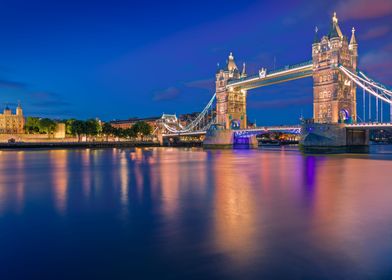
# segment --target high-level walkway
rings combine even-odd
[[[269,72],[265,72],[265,75],[260,74],[258,75],[254,75],[244,78],[237,80],[229,81],[228,87],[239,87],[242,89],[247,90],[280,83],[312,76],[313,72],[313,61],[308,61],[303,63],[284,67],[284,68],[276,70]]]

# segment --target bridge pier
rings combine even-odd
[[[362,128],[348,128],[343,124],[332,124],[310,123],[304,123],[301,128],[301,136],[300,145],[304,152],[348,152],[352,151],[361,152],[367,152],[369,145],[369,130]]]
[[[227,148],[233,148],[234,140],[234,135],[232,130],[221,130],[211,129],[206,132],[206,137],[203,142],[203,147],[206,148],[211,149],[218,148],[222,149]]]
[[[203,147],[209,149],[245,148],[258,148],[258,142],[255,135],[252,135],[245,137],[236,136],[236,130],[231,130],[221,129],[212,128],[206,132],[206,137],[203,142]]]

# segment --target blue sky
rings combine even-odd
[[[390,71],[392,64],[392,2],[387,0],[305,1],[220,1],[118,1],[92,1],[2,0],[0,6],[1,41],[0,46],[0,103],[14,105],[20,99],[27,115],[61,118],[77,117],[82,119],[96,117],[107,120],[160,115],[164,112],[177,114],[201,110],[214,92],[214,76],[217,63],[224,64],[229,52],[233,52],[238,66],[246,61],[249,74],[255,73],[262,67],[273,68],[275,58],[277,67],[303,62],[311,59],[311,47],[315,25],[323,34],[328,32],[332,13],[337,10],[340,26],[348,36],[352,27],[356,27],[360,56],[359,67],[365,70],[371,77],[392,86],[392,75]],[[301,112],[307,117],[312,117],[312,82],[310,78],[250,91],[248,99],[248,117],[260,124],[296,123]]]

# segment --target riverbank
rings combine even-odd
[[[28,142],[6,143],[0,143],[0,150],[26,149],[60,149],[67,148],[65,149],[78,148],[115,148],[138,147],[160,147],[160,144],[157,142],[146,142],[124,141],[114,141],[112,142]]]

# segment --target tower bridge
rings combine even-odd
[[[348,144],[346,135],[359,135],[352,143],[367,145],[368,139],[368,129],[372,128],[391,127],[391,124],[379,124],[383,119],[383,104],[388,104],[390,109],[392,102],[392,91],[385,86],[373,80],[358,69],[358,45],[355,34],[356,29],[352,28],[350,41],[341,31],[336,14],[334,12],[329,33],[320,38],[316,27],[311,51],[312,59],[299,64],[286,66],[281,69],[270,71],[262,67],[257,74],[248,77],[244,63],[241,72],[237,66],[233,54],[229,55],[226,67],[222,69],[218,69],[215,75],[215,92],[207,105],[195,119],[185,126],[162,122],[161,132],[164,137],[172,135],[189,135],[206,134],[205,146],[231,145],[236,137],[252,137],[256,134],[274,130],[287,131],[294,133],[301,133],[304,146],[320,145],[343,146]],[[247,113],[247,92],[253,89],[309,77],[313,77],[313,120],[294,127],[287,126],[271,128],[264,127],[248,128]],[[360,119],[357,112],[357,96],[358,88],[362,89],[362,115]],[[376,105],[372,112],[371,107]],[[390,116],[392,121],[392,108]]]

